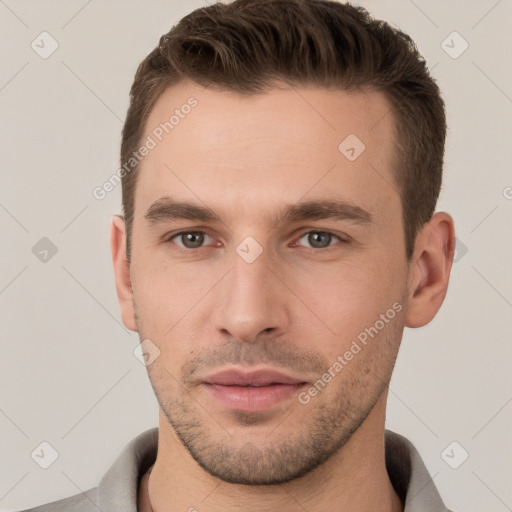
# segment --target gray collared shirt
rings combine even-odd
[[[137,512],[138,486],[143,475],[155,461],[158,441],[158,428],[156,427],[144,432],[129,442],[102,478],[98,486],[79,494],[20,512]],[[395,490],[404,504],[404,512],[451,512],[445,506],[418,452],[409,440],[393,431],[385,430],[386,464],[388,473]]]

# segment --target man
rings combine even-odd
[[[322,0],[239,0],[195,10],[174,27],[140,65],[131,90],[131,102],[123,132],[121,158],[124,215],[112,218],[111,243],[117,291],[124,325],[139,334],[149,377],[160,406],[159,426],[138,436],[125,449],[95,489],[31,510],[46,511],[290,511],[447,511],[416,449],[407,439],[384,428],[389,383],[405,326],[418,328],[433,320],[446,295],[454,251],[454,225],[448,213],[434,212],[441,185],[446,124],[443,99],[410,38],[355,6]]]

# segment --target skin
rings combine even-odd
[[[145,474],[139,496],[141,510],[172,511],[196,509],[202,512],[245,510],[260,511],[404,510],[387,474],[384,453],[385,410],[389,383],[405,326],[418,328],[433,320],[446,295],[454,250],[454,221],[446,212],[436,212],[417,236],[412,263],[406,261],[400,198],[391,170],[394,135],[390,104],[380,92],[346,92],[281,84],[263,95],[246,96],[183,82],[166,90],[154,106],[147,124],[146,136],[193,95],[199,104],[144,158],[136,189],[131,264],[127,262],[124,218],[117,216],[112,219],[111,244],[117,289],[124,325],[159,347],[160,355],[146,369],[160,405],[158,455],[149,479]],[[315,383],[366,327],[370,327],[398,301],[403,307],[307,405],[294,396],[262,412],[244,414],[221,405],[199,381],[208,373],[226,368],[273,368],[309,383]],[[372,224],[332,219],[310,219],[271,225],[282,207],[307,200],[348,200],[372,214]],[[150,205],[164,196],[212,208],[221,222],[172,219],[152,226],[144,217]],[[349,161],[337,148],[348,134],[356,134],[367,148],[355,161]],[[264,251],[250,264],[235,249],[250,235]],[[181,230],[204,231],[204,244],[191,254],[185,237],[173,236]],[[320,238],[320,246],[313,237],[327,230],[338,236]]]

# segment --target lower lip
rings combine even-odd
[[[297,394],[301,388],[305,385],[304,383],[294,384],[279,384],[257,387],[250,387],[230,386],[206,383],[206,387],[213,396],[226,407],[239,411],[246,412],[254,412],[263,411]]]

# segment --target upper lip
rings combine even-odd
[[[251,372],[232,369],[228,369],[214,374],[204,379],[204,383],[231,386],[262,386],[274,384],[301,384],[305,381],[294,378],[275,370],[269,369],[262,369]]]

